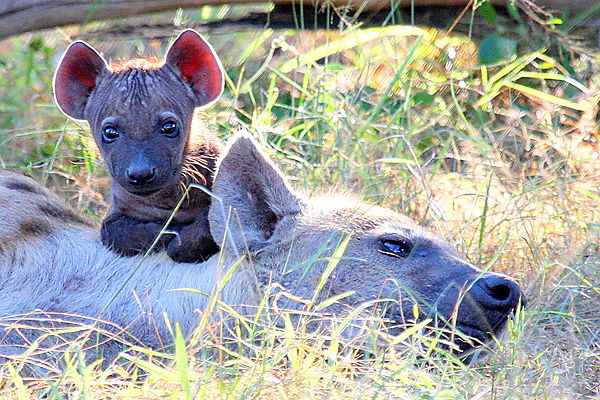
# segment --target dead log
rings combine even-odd
[[[260,3],[265,2],[260,0],[11,0],[0,1],[0,39],[16,34],[48,28],[73,24],[83,24],[93,21],[105,20],[135,16],[183,8],[191,8],[207,5],[240,4]],[[596,0],[538,0],[534,3],[556,9],[567,8],[574,11],[580,11],[588,9],[596,4]],[[364,7],[368,9],[387,9],[393,3],[389,0],[332,0],[329,4],[336,6]],[[464,5],[468,4],[469,0],[417,0],[413,2],[404,0],[402,6],[437,6]],[[274,0],[274,4],[289,4],[293,3],[320,7],[324,1],[314,0]],[[507,0],[491,0],[496,4],[506,4]]]

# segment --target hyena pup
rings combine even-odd
[[[190,184],[200,184],[210,189],[216,158],[221,150],[221,142],[214,134],[193,124],[196,109],[209,107],[221,96],[224,86],[224,72],[220,60],[209,43],[193,30],[183,31],[168,50],[163,62],[153,59],[133,59],[126,62],[109,64],[91,47],[83,41],[74,42],[66,51],[55,74],[54,83],[55,100],[62,111],[71,118],[88,121],[95,140],[113,178],[111,212],[102,224],[101,235],[103,243],[121,255],[132,256],[148,250]],[[173,218],[168,230],[178,233],[162,235],[156,249],[166,249],[169,256],[178,262],[195,262],[203,260],[219,250],[210,234],[207,217],[211,197],[199,189],[191,189]]]

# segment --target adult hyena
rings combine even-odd
[[[0,173],[0,317],[25,314],[35,310],[104,319],[115,326],[127,327],[127,332],[150,347],[160,348],[171,336],[163,315],[173,324],[177,321],[188,336],[197,324],[200,311],[207,309],[209,298],[199,293],[214,293],[220,278],[226,275],[233,264],[237,266],[220,292],[221,300],[249,314],[267,285],[276,281],[290,294],[289,298],[313,300],[316,287],[323,286],[315,300],[347,294],[321,311],[339,318],[367,302],[388,304],[385,308],[372,307],[371,312],[383,312],[392,335],[414,320],[414,305],[418,305],[420,318],[431,317],[456,328],[476,340],[458,342],[461,349],[467,350],[501,332],[509,315],[517,306],[522,296],[520,286],[508,276],[479,270],[459,256],[451,245],[406,217],[386,208],[337,197],[306,198],[292,189],[286,179],[248,136],[241,135],[233,140],[218,163],[213,189],[215,198],[208,214],[213,237],[221,246],[221,252],[200,264],[176,263],[163,253],[142,257],[120,257],[103,245],[95,228],[88,225],[54,195],[26,177],[13,173]],[[13,349],[26,340],[24,335],[7,334],[2,343]],[[346,247],[331,274],[324,275],[340,242]],[[290,310],[302,310],[307,302],[292,301],[280,303]],[[119,350],[107,343],[105,355]],[[196,292],[174,290],[192,287]]]

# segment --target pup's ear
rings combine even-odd
[[[178,71],[183,80],[192,88],[197,100],[196,107],[207,107],[216,102],[223,92],[224,86],[224,71],[220,60],[209,43],[202,38],[195,30],[185,30],[178,37],[168,50],[165,59],[165,63]]]
[[[98,77],[107,70],[106,62],[93,48],[84,42],[79,41],[70,45],[63,56],[54,76],[54,90],[55,100],[61,111],[70,117],[76,119],[84,119],[84,111],[90,94],[96,86]]]
[[[302,202],[299,196],[294,192],[281,172],[259,148],[258,144],[247,134],[240,134],[232,140],[219,161],[213,185],[213,192],[219,200],[213,199],[209,213],[211,232],[217,243],[222,243],[226,233],[232,238],[237,248],[258,251],[261,245],[265,244],[277,228],[287,218],[292,218],[301,212]]]

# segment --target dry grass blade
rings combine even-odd
[[[257,316],[240,315],[233,305],[223,303],[217,293],[202,293],[181,287],[191,295],[212,296],[209,308],[199,316],[199,327],[192,338],[183,338],[177,326],[172,327],[174,348],[148,349],[127,334],[127,327],[113,327],[98,321],[74,325],[72,316],[48,315],[20,316],[2,321],[2,330],[25,333],[51,318],[56,325],[42,329],[39,341],[31,340],[25,354],[2,365],[0,397],[8,399],[42,398],[55,399],[82,398],[317,399],[576,399],[600,397],[600,339],[600,247],[600,138],[599,127],[600,59],[566,32],[587,14],[564,19],[563,30],[546,23],[552,17],[527,0],[514,9],[523,18],[515,32],[506,32],[500,21],[496,30],[518,41],[518,57],[498,65],[477,66],[477,44],[464,37],[408,26],[392,26],[364,29],[348,25],[338,31],[253,30],[214,34],[209,39],[227,67],[227,90],[223,100],[205,116],[207,126],[226,138],[241,125],[251,126],[295,185],[312,194],[335,186],[398,210],[442,232],[471,262],[516,276],[524,286],[530,302],[511,322],[504,338],[493,344],[490,357],[467,366],[448,350],[453,346],[443,338],[453,332],[426,331],[423,324],[407,326],[401,335],[391,336],[379,329],[383,319],[363,317],[387,298],[364,304],[341,319],[324,317],[321,313],[354,293],[327,296],[327,278],[332,276],[348,241],[341,241],[312,299],[276,298],[276,281],[256,310]],[[0,63],[4,73],[0,86],[0,165],[19,169],[41,179],[80,210],[99,221],[105,216],[110,183],[85,126],[67,121],[53,104],[50,85],[55,61],[68,42],[60,31],[41,35],[25,35],[0,43]],[[136,39],[94,44],[114,58],[161,54],[166,43]],[[99,366],[97,348],[107,340],[122,340],[124,351],[115,364]],[[213,9],[195,13],[179,12],[177,23],[194,27]],[[277,299],[312,306],[312,312],[296,315],[278,307]],[[64,352],[66,361],[58,365],[42,358],[50,352]],[[362,330],[356,342],[344,340],[344,331]],[[238,258],[221,281],[226,281],[243,260]],[[47,371],[32,380],[26,370]],[[310,329],[316,325],[331,327],[328,331]],[[77,27],[63,32],[75,35]]]

